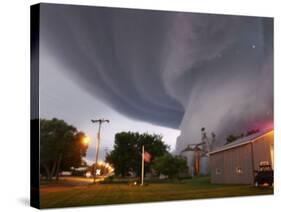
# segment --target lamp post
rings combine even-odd
[[[95,120],[91,120],[92,123],[98,123],[98,125],[99,123],[97,136],[96,151],[95,163],[94,168],[93,179],[93,183],[95,183],[96,179],[96,169],[98,161],[99,152],[100,140],[100,135],[101,127],[103,123],[109,123],[109,120],[103,119],[99,119]]]

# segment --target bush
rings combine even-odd
[[[170,154],[166,154],[166,155],[156,158],[153,164],[152,165],[153,169],[159,174],[157,175],[162,174],[166,175],[170,178],[172,178],[179,177],[181,173],[187,173],[188,167],[187,167],[185,158],[184,158],[180,156],[174,156]]]

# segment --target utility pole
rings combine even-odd
[[[145,185],[143,184],[144,180],[144,145],[142,145],[142,165],[141,169],[142,167],[141,172],[141,186]]]
[[[94,168],[93,179],[93,183],[97,182],[96,181],[96,173],[98,161],[99,152],[100,140],[100,135],[101,127],[103,123],[109,123],[109,120],[102,119],[99,119],[95,120],[91,120],[92,123],[97,123],[99,124],[98,129],[97,137],[96,150],[96,155]]]

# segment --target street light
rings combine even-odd
[[[91,120],[92,123],[97,123],[99,124],[97,138],[96,151],[96,155],[94,168],[93,179],[93,183],[95,183],[96,179],[96,169],[98,161],[99,152],[100,140],[100,135],[101,127],[102,123],[109,123],[109,120],[103,119],[98,119],[96,120]]]
[[[84,136],[82,142],[86,147],[88,145],[90,141],[90,137],[88,136]]]

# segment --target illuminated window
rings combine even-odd
[[[242,174],[243,172],[241,167],[236,167],[236,173],[238,174]]]
[[[221,173],[221,169],[216,168],[216,175],[220,175]]]

